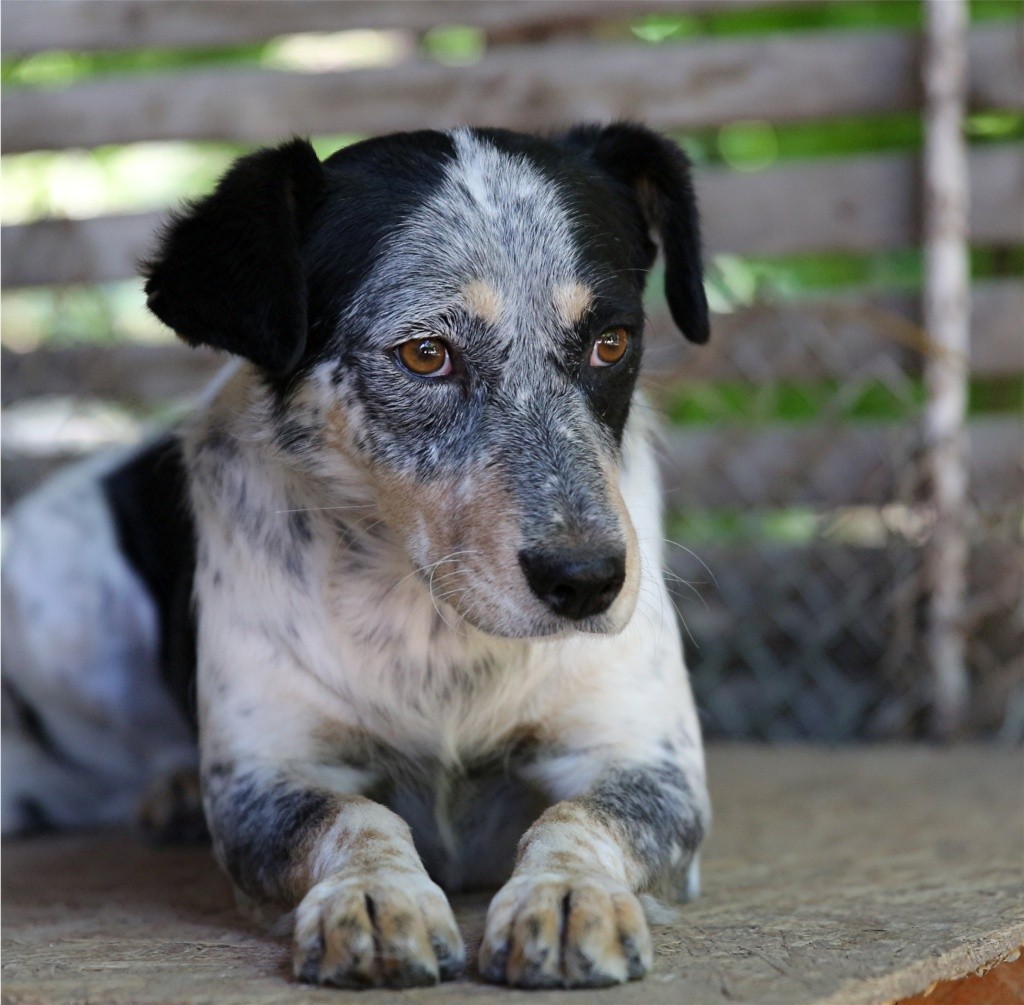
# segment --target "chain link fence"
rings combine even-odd
[[[691,674],[707,736],[733,739],[850,741],[916,737],[927,733],[930,690],[924,643],[927,584],[925,554],[934,526],[923,462],[921,363],[926,347],[919,327],[864,293],[845,303],[755,307],[719,320],[715,360],[653,375],[654,394],[676,420],[667,433],[665,468],[670,510],[667,556],[675,599],[683,622]],[[965,622],[972,701],[963,732],[1017,742],[1024,739],[1024,589],[1024,425],[1019,414],[978,415],[969,423],[970,557]],[[729,399],[718,410],[732,416],[707,427],[693,420],[696,401],[713,413],[716,397]]]

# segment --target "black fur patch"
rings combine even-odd
[[[52,760],[66,767],[78,770],[82,767],[78,761],[72,757],[59,745],[46,724],[40,711],[19,691],[11,680],[5,676],[0,683],[5,712],[17,723],[27,738]]]
[[[211,194],[170,220],[157,253],[144,267],[148,308],[187,342],[214,346],[245,357],[276,374],[290,374],[305,351],[307,330],[306,294],[301,261],[301,248],[309,220],[323,197],[324,171],[308,141],[294,140],[275,149],[260,150],[236,162]]]
[[[650,766],[616,769],[607,772],[580,802],[625,838],[633,857],[648,865],[651,877],[660,879],[672,875],[671,856],[678,849],[681,865],[687,864],[705,836],[705,821],[683,772],[676,764],[666,760]]]
[[[165,436],[104,477],[103,488],[113,517],[121,550],[142,579],[157,607],[159,620],[160,664],[162,679],[191,724],[195,727],[196,627],[191,601],[196,561],[195,533],[187,496],[186,474],[179,441],[173,436]]]
[[[214,764],[204,772],[202,782],[217,848],[223,865],[238,887],[251,896],[289,902],[294,898],[286,876],[299,855],[305,854],[304,838],[322,826],[329,815],[336,810],[337,798],[327,792],[303,787],[279,777],[269,778],[242,771],[236,772],[226,765]]]
[[[707,303],[702,280],[701,244],[698,217],[688,158],[673,142],[638,124],[619,123],[608,126],[578,126],[565,135],[564,141],[580,150],[612,178],[631,192],[648,226],[656,230],[661,238],[665,260],[665,291],[672,317],[683,334],[691,341],[702,344],[708,341],[710,331]]]

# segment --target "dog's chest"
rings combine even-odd
[[[426,753],[444,763],[472,763],[488,755],[537,715],[543,680],[549,670],[525,642],[483,635],[456,618],[452,610],[436,603],[417,576],[399,577],[393,571],[350,565],[332,575],[325,591],[325,640],[319,663],[361,732],[408,757]]]
[[[526,829],[546,807],[547,802],[541,793],[519,779],[507,766],[496,763],[480,769],[438,766],[427,774],[387,780],[375,795],[409,824],[418,851],[430,875],[448,891],[497,886],[506,879],[511,870],[518,841]]]
[[[352,749],[341,730],[336,757],[370,770],[379,779],[372,795],[410,823],[418,850],[430,874],[448,890],[498,885],[510,870],[519,837],[547,804],[542,795],[517,777],[517,768],[534,756],[538,748],[536,729],[547,668],[527,644],[482,635],[455,619],[452,611],[436,605],[415,575],[397,583],[395,574],[350,565],[334,582],[327,599],[333,675],[361,739]]]

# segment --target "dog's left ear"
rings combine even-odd
[[[562,137],[563,141],[584,153],[610,176],[631,190],[649,227],[659,235],[665,261],[665,291],[671,314],[680,331],[692,342],[702,344],[709,338],[709,317],[703,283],[699,223],[688,158],[675,143],[642,126],[629,123],[619,123],[606,126],[586,125],[575,127]]]
[[[286,375],[296,366],[304,350],[307,336],[307,297],[300,252],[307,225],[323,195],[324,171],[309,142],[297,139],[276,148],[259,150],[237,161],[218,184],[214,192],[171,219],[155,256],[142,266],[148,308],[189,344],[206,344],[249,359],[275,375]]]

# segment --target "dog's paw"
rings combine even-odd
[[[490,982],[505,982],[516,987],[594,987],[607,986],[641,978],[652,964],[652,942],[639,900],[623,885],[605,878],[544,873],[513,877],[496,895],[490,906],[479,961],[481,975]]]
[[[456,977],[462,972],[465,956],[463,943],[447,900],[440,888],[426,877],[402,873],[391,876],[344,873],[315,885],[296,910],[294,936],[294,973],[301,981],[343,987],[408,987],[429,985]]]
[[[145,836],[156,844],[183,844],[188,845],[208,843],[209,835],[203,809],[199,774],[196,768],[184,768],[156,777],[144,793],[138,808],[138,822]]]

